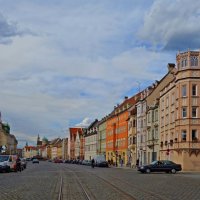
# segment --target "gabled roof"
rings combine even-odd
[[[127,97],[125,97],[123,102],[114,107],[114,110],[108,115],[108,119],[109,118],[115,117],[118,114],[122,113],[126,111],[128,111],[128,110],[131,106],[136,104],[140,99],[141,95],[141,92],[140,92],[135,95],[129,98]],[[123,109],[125,105],[130,105],[124,109]]]

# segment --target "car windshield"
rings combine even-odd
[[[0,162],[8,161],[9,160],[9,156],[0,156]]]
[[[154,165],[158,162],[156,161],[154,161],[150,164],[153,165]]]

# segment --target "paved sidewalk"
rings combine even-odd
[[[111,168],[125,169],[128,169],[137,170],[137,168],[133,167],[122,166],[118,165],[117,167],[112,165],[108,166]]]

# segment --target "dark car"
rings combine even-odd
[[[55,158],[54,163],[62,163],[64,162],[60,159],[56,159]]]
[[[2,166],[4,165],[0,165],[0,172],[10,172],[10,166],[6,165]]]
[[[100,161],[98,162],[97,162],[96,166],[99,167],[108,167],[109,166],[107,161]]]
[[[39,165],[39,160],[35,158],[32,160],[33,165],[34,163],[38,163]]]
[[[159,161],[154,161],[150,164],[149,165],[145,165],[138,167],[138,171],[139,171],[143,173],[158,172],[164,172],[168,173],[170,172],[174,174],[178,171],[181,171],[182,169],[181,165],[168,160],[161,160]]]

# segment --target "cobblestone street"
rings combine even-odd
[[[184,200],[188,199],[193,200],[199,200],[200,194],[200,173],[181,172],[176,174],[155,173],[149,174],[141,174],[134,169],[122,168],[92,168],[88,166],[69,164],[58,164],[46,162],[40,162],[40,164],[32,164],[30,161],[26,170],[16,173],[0,173],[0,200],[58,200],[62,176],[63,185],[61,198],[64,199],[78,200],[87,199],[112,200],[128,199],[169,200]]]

